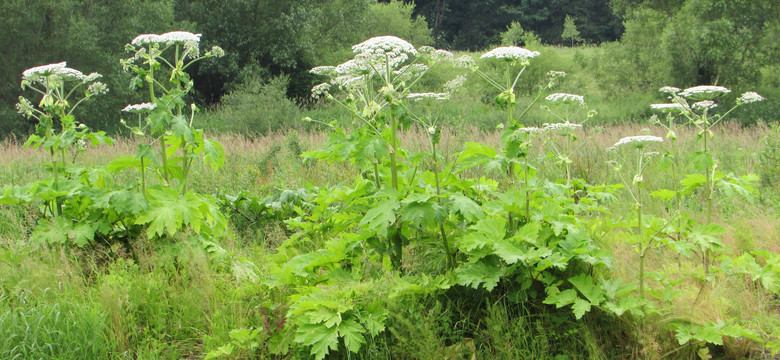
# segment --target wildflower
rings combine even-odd
[[[718,106],[714,101],[708,100],[704,100],[706,101],[700,101],[693,104],[692,103],[692,108],[697,109],[704,110],[708,110],[714,108]]]
[[[582,106],[586,105],[585,104],[584,97],[580,95],[569,94],[565,93],[555,93],[546,97],[545,100],[549,101],[553,103],[567,104],[574,103],[578,103]]]
[[[549,71],[547,74],[547,76],[554,79],[555,78],[561,78],[567,76],[567,73],[562,71]]]
[[[108,88],[104,83],[100,82],[94,82],[88,86],[87,91],[88,96],[91,96],[101,94],[105,94],[109,92]]]
[[[123,111],[121,112],[139,113],[151,111],[155,109],[156,108],[156,104],[150,103],[141,103],[139,104],[128,105],[120,111]]]
[[[723,94],[731,92],[732,91],[722,86],[718,86],[702,85],[704,86],[699,86],[688,88],[679,93],[680,96],[691,99],[698,100],[711,100]]]
[[[66,62],[60,62],[62,63],[57,63],[40,66],[35,67],[28,69],[23,72],[23,78],[27,80],[40,76],[47,76],[55,73],[61,69],[66,68]]]
[[[20,96],[19,99],[19,103],[16,104],[17,112],[24,115],[28,118],[32,116],[34,108],[32,103],[24,97]]]
[[[737,100],[737,104],[748,104],[765,100],[765,98],[755,92],[746,92],[741,95]]]
[[[661,103],[659,104],[651,104],[651,109],[655,110],[659,110],[666,113],[682,112],[687,108],[681,104],[677,103]]]
[[[450,94],[446,93],[438,93],[428,92],[426,93],[410,93],[407,95],[407,99],[417,101],[425,99],[445,100],[449,100]]]
[[[539,52],[526,49],[514,46],[510,46],[506,47],[499,47],[492,50],[482,55],[480,58],[491,58],[506,59],[514,61],[526,62],[532,58],[541,54]]]
[[[543,126],[544,126],[543,130],[548,132],[550,131],[554,131],[558,132],[562,134],[566,134],[571,132],[579,128],[583,128],[581,124],[570,123],[566,122],[567,123],[544,123]]]
[[[192,42],[199,43],[202,34],[194,34],[189,32],[183,31],[173,31],[160,35],[158,39],[162,42],[184,43],[188,42]]]
[[[322,83],[315,86],[311,89],[312,96],[314,99],[318,99],[322,96],[326,96],[327,95],[330,88],[330,84],[326,83]]]
[[[336,73],[336,67],[334,66],[318,66],[313,68],[309,71],[309,72],[316,75],[325,76],[330,76]]]
[[[676,94],[680,92],[681,90],[680,88],[669,86],[664,86],[659,89],[659,92],[671,94]]]
[[[460,88],[464,85],[467,78],[465,75],[459,75],[454,78],[450,80],[443,85],[443,88],[446,92],[451,93]]]
[[[514,131],[517,133],[534,134],[539,133],[543,131],[543,129],[536,127],[522,127],[524,128],[519,128]]]
[[[645,135],[640,136],[633,136],[621,138],[618,142],[613,145],[614,148],[617,148],[623,145],[629,144],[633,146],[638,149],[644,148],[645,146],[651,142],[663,142],[663,138],[655,136]]]
[[[352,59],[344,63],[338,65],[334,68],[334,72],[339,75],[348,75],[352,77],[359,75],[368,73],[370,71],[370,67],[367,63],[354,59]]]
[[[453,61],[453,64],[456,68],[475,69],[477,68],[477,65],[475,61],[471,56],[467,55],[463,55]]]
[[[221,47],[217,46],[213,46],[211,50],[205,55],[210,56],[211,56],[219,58],[224,56],[225,54],[225,52]]]
[[[421,64],[417,63],[413,63],[415,64],[410,64],[403,67],[399,69],[394,71],[394,74],[404,81],[411,79],[423,73],[430,68],[426,65]]]
[[[434,61],[438,61],[451,60],[455,56],[449,51],[441,49],[436,49],[433,53],[432,57]]]
[[[368,61],[382,63],[387,62],[392,68],[398,65],[409,59],[408,54],[417,55],[418,53],[414,46],[404,40],[394,36],[381,36],[374,37],[352,47],[354,53],[358,54],[355,58],[360,58]]]
[[[96,80],[102,77],[102,75],[98,73],[94,72],[86,76],[85,77],[82,81],[85,83],[91,82]]]
[[[154,34],[141,34],[143,35],[139,35],[132,40],[131,44],[135,46],[142,46],[146,44],[164,42],[162,39],[160,35]]]

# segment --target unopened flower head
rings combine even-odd
[[[661,103],[657,104],[651,104],[651,109],[656,110],[666,113],[679,113],[684,111],[687,108],[681,104],[677,103]]]
[[[103,83],[101,82],[93,82],[88,86],[87,90],[87,94],[91,95],[95,95],[104,94],[108,93],[109,91],[108,87]]]
[[[664,86],[659,89],[659,92],[670,94],[676,94],[680,92],[681,90],[680,88],[669,86]]]
[[[492,50],[482,55],[481,58],[490,58],[505,59],[511,61],[517,61],[525,63],[529,61],[532,58],[541,54],[537,51],[533,51],[519,47],[513,46],[507,46],[505,47],[499,47]]]
[[[32,103],[24,97],[20,96],[19,98],[19,102],[16,104],[17,112],[24,115],[29,118],[33,115],[34,107]]]
[[[738,105],[739,104],[748,104],[765,100],[765,98],[755,92],[746,92],[741,95],[737,100]]]
[[[638,149],[644,148],[648,144],[654,142],[663,142],[663,138],[655,136],[645,135],[639,136],[633,136],[621,138],[618,142],[613,145],[614,148],[617,148],[621,146],[629,144],[633,146]]]
[[[316,99],[318,99],[323,96],[327,96],[328,92],[330,88],[330,84],[326,83],[322,83],[315,86],[311,89],[312,97]]]
[[[215,57],[220,58],[225,56],[225,52],[221,47],[217,46],[213,46],[212,48],[207,55]]]
[[[431,135],[435,135],[436,133],[436,128],[432,126],[430,127],[428,127],[427,132]]]
[[[415,101],[426,99],[443,100],[449,100],[451,94],[445,93],[438,93],[429,92],[425,93],[409,93],[406,98]]]
[[[120,111],[124,112],[137,113],[149,112],[155,109],[156,108],[156,104],[150,103],[146,102],[148,103],[144,103],[128,105]]]
[[[546,97],[545,100],[549,101],[556,104],[568,104],[575,103],[581,106],[585,105],[584,97],[580,95],[571,94],[563,93],[555,93]]]
[[[549,132],[553,131],[562,134],[569,134],[577,129],[582,128],[582,124],[578,124],[565,122],[566,123],[543,123],[543,130]]]
[[[693,104],[692,105],[692,109],[707,110],[712,109],[718,106],[714,101],[708,100],[704,100],[706,101],[700,101]]]
[[[716,98],[724,94],[732,92],[728,88],[721,86],[701,85],[703,86],[699,86],[688,88],[679,93],[680,96],[690,99],[695,100],[711,100]]]

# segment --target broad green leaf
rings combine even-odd
[[[367,226],[370,230],[374,231],[382,236],[387,236],[388,228],[389,225],[395,222],[396,218],[395,212],[400,207],[400,203],[394,199],[386,199],[376,203],[373,208],[367,211],[365,215],[358,225],[363,226]]]
[[[72,226],[72,222],[64,217],[61,216],[52,218],[42,220],[35,229],[31,237],[35,241],[42,242],[48,244],[64,244],[68,239],[68,232]]]
[[[303,324],[298,327],[295,338],[295,341],[307,346],[312,346],[311,353],[317,360],[321,360],[328,354],[330,350],[336,350],[338,347],[338,327],[327,328],[321,324]]]
[[[571,304],[578,300],[577,292],[573,289],[568,289],[548,295],[542,303],[554,305],[558,308]]]
[[[661,199],[667,201],[675,198],[676,194],[676,192],[671,190],[665,189],[661,189],[651,193],[652,196],[656,197]]]
[[[580,319],[586,312],[590,311],[591,307],[591,303],[585,300],[581,299],[577,299],[572,306],[572,309],[575,315],[576,319]]]
[[[576,276],[570,278],[569,282],[581,293],[594,305],[598,306],[603,299],[602,289],[594,285],[594,281],[591,276],[584,273],[581,273]]]
[[[526,252],[523,250],[518,248],[507,240],[498,240],[493,243],[494,253],[498,256],[508,264],[513,264],[521,260],[526,261]]]
[[[458,277],[458,283],[467,286],[477,289],[480,284],[484,284],[484,288],[490,291],[497,285],[501,278],[505,274],[506,269],[500,266],[497,261],[490,261],[486,258],[474,263],[469,263],[461,264],[456,270]]]
[[[471,199],[461,194],[457,193],[451,195],[452,202],[452,206],[455,213],[459,214],[468,221],[473,222],[483,218],[485,214],[484,210],[475,202]]]
[[[707,182],[705,175],[699,174],[688,174],[681,182],[685,189],[689,192],[702,186]]]
[[[73,225],[71,229],[67,232],[68,236],[77,246],[82,247],[94,241],[94,238],[96,229],[93,223],[89,223],[89,219],[84,221]]]
[[[365,330],[354,318],[347,318],[342,321],[338,328],[338,333],[344,340],[345,345],[348,350],[354,353],[357,353],[365,342],[364,334]]]

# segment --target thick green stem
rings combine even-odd
[[[646,249],[643,248],[643,244],[642,217],[641,190],[641,186],[637,186],[637,200],[636,204],[637,208],[637,226],[636,231],[639,238],[638,244],[639,250],[639,276],[640,292],[640,296],[643,300],[645,299],[644,272],[644,261],[645,253]]]
[[[393,224],[394,230],[390,237],[391,261],[395,269],[399,269],[401,267],[401,263],[403,247],[402,242],[401,225],[400,221],[397,221]],[[397,167],[396,153],[397,149],[396,122],[395,116],[390,115],[390,121],[391,141],[390,145],[391,147],[390,151],[391,183],[393,189],[398,190]]]
[[[144,197],[145,199],[146,197],[146,191],[145,170],[145,166],[144,159],[143,155],[140,159],[140,169],[141,181],[142,193]]]
[[[526,155],[524,159],[525,161],[525,168],[524,185],[523,185],[526,189],[525,205],[526,219],[526,223],[530,223],[530,191],[528,188],[529,165],[528,160],[528,155],[526,152]]]
[[[710,170],[709,161],[707,161],[705,168],[705,176],[706,180],[705,185],[705,189],[707,208],[707,224],[710,224],[712,220],[712,180]],[[709,154],[708,149],[708,136],[710,129],[710,127],[707,119],[705,119],[705,130],[703,135],[704,143],[704,152],[705,156]],[[711,253],[710,249],[706,249],[704,252],[704,261],[705,273],[709,273],[709,269]]]
[[[440,233],[442,238],[443,246],[447,255],[448,261],[449,266],[453,269],[457,268],[457,263],[456,256],[450,249],[443,222],[439,224]],[[433,159],[434,159],[433,168],[434,175],[437,193],[437,201],[441,206],[441,190],[440,186],[436,148],[436,144],[431,139],[431,144]]]
[[[169,179],[168,172],[168,168],[166,148],[165,144],[164,135],[160,140],[161,152],[161,156],[163,168],[163,178],[167,183]],[[156,99],[154,91],[154,68],[150,67],[149,73],[147,81],[149,85],[150,99],[152,104],[156,103]]]
[[[52,166],[54,181],[53,187],[56,191],[58,189],[59,167],[54,148],[50,148],[50,153],[52,161]],[[57,198],[56,197],[52,202],[51,210],[55,218],[61,214],[60,208],[61,209]]]

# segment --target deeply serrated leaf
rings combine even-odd
[[[592,277],[584,273],[581,273],[576,276],[570,278],[569,281],[572,285],[590,301],[594,305],[598,305],[603,299],[602,289],[594,285],[594,281]]]
[[[366,226],[371,230],[382,236],[387,236],[388,226],[395,222],[396,216],[395,212],[400,207],[400,203],[394,199],[386,199],[376,203],[374,207],[367,211],[359,225],[362,226]]]
[[[311,353],[317,360],[321,360],[328,354],[330,350],[336,350],[338,346],[338,327],[334,327],[328,328],[320,324],[303,324],[298,327],[295,338],[295,341],[307,346],[312,346]]]
[[[338,328],[338,333],[344,340],[345,345],[348,350],[354,353],[357,353],[365,342],[364,334],[365,330],[359,323],[352,318],[347,318],[342,321]]]

